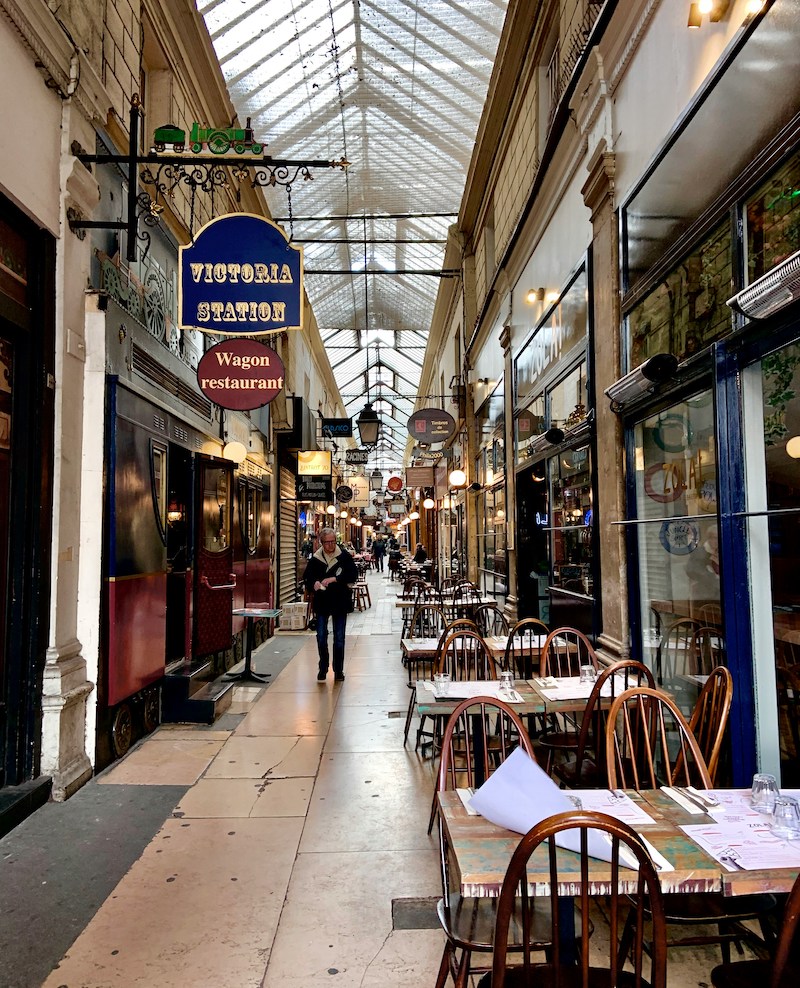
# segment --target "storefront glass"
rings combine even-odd
[[[504,604],[507,592],[506,543],[506,511],[505,490],[503,486],[497,486],[482,493],[478,500],[478,563],[481,589],[488,595],[495,597],[500,605]]]
[[[746,223],[747,281],[752,283],[797,250],[800,243],[800,153],[796,153],[755,193],[746,206]]]
[[[719,574],[720,566],[717,519],[717,466],[712,395],[708,390],[645,419],[635,427],[635,475],[637,519],[634,532],[638,545],[641,611],[644,659],[656,674],[659,684],[674,695],[685,712],[690,711],[710,666],[725,661]]]

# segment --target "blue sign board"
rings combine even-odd
[[[179,296],[178,323],[181,328],[228,335],[255,335],[293,329],[302,329],[302,305],[303,283],[302,248],[290,244],[283,230],[271,221],[255,215],[238,213],[219,217],[202,227],[191,245],[179,248]]]

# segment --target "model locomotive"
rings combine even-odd
[[[250,119],[248,116],[245,128],[233,128],[204,127],[195,121],[192,126],[188,143],[192,152],[198,154],[205,150],[220,155],[232,150],[237,154],[253,153],[257,155],[263,153],[264,147],[262,143],[255,141]],[[185,130],[170,124],[155,129],[153,140],[153,146],[156,151],[163,152],[169,144],[175,153],[184,152],[187,143]]]

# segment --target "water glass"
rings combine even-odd
[[[752,785],[751,803],[755,811],[766,814],[771,814],[775,805],[776,798],[780,793],[776,777],[770,774],[762,773],[754,774]]]
[[[499,691],[504,694],[510,694],[514,688],[514,678],[512,670],[501,670],[499,676]]]
[[[451,678],[448,673],[434,673],[434,680],[435,694],[440,697],[444,697],[448,695]]]
[[[790,840],[800,838],[800,805],[795,798],[783,795],[776,795],[774,802],[771,824],[771,829],[773,833],[782,838]]]
[[[590,664],[580,665],[580,683],[594,683],[596,679],[596,670],[594,666]]]

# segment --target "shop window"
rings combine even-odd
[[[587,398],[586,369],[583,362],[575,368],[560,382],[550,391],[550,409],[549,426],[561,428],[566,431],[575,427],[585,420],[587,416],[586,402]]]
[[[732,253],[730,224],[727,217],[701,244],[668,273],[652,291],[627,315],[630,369],[638,367],[642,362],[657,353],[671,353],[683,361],[731,332],[731,313],[726,303],[732,292]]]
[[[746,247],[748,283],[752,283],[795,252],[800,244],[800,153],[797,153],[782,166],[755,194],[746,204]]]
[[[579,594],[593,595],[592,564],[592,531],[593,521],[590,450],[585,447],[577,450],[565,450],[548,461],[551,491],[551,512],[550,525],[552,536],[552,587]]]
[[[202,544],[209,552],[219,552],[225,550],[230,544],[230,529],[231,507],[229,500],[229,474],[226,468],[207,467],[204,471],[203,508],[202,521]]]
[[[546,430],[545,407],[545,400],[544,393],[537,396],[527,407],[515,416],[515,440],[517,455],[517,462],[521,461],[533,452],[532,442]]]
[[[483,592],[498,599],[499,604],[504,603],[507,590],[506,533],[506,508],[505,489],[501,486],[487,490],[480,495],[478,501],[478,564]]]
[[[645,419],[635,427],[635,474],[638,554],[644,659],[655,673],[661,686],[674,694],[685,711],[691,710],[709,665],[722,661],[724,650],[720,596],[720,565],[717,520],[717,469],[712,395],[709,390]]]

